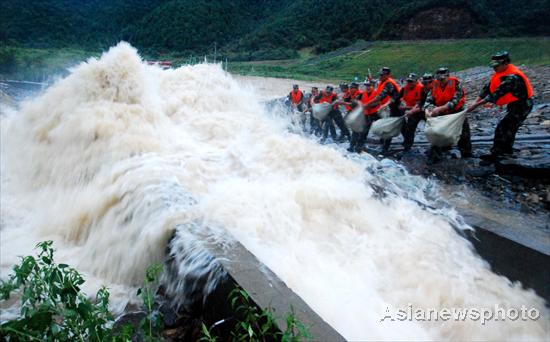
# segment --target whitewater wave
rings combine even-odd
[[[18,112],[1,116],[1,277],[5,277],[19,256],[29,254],[37,241],[54,239],[58,260],[69,263],[86,274],[89,293],[104,283],[111,289],[114,310],[120,312],[136,301],[134,288],[140,285],[147,265],[163,259],[167,242],[177,226],[200,221],[205,226],[222,227],[250,250],[329,323],[349,340],[382,339],[442,339],[541,340],[548,336],[548,312],[541,298],[489,270],[488,265],[474,254],[470,245],[454,228],[467,229],[452,211],[425,210],[425,192],[434,185],[422,178],[410,176],[399,166],[386,162],[380,163],[368,156],[347,156],[336,146],[320,146],[313,141],[288,132],[288,119],[267,111],[258,101],[253,89],[245,87],[216,65],[204,64],[165,70],[143,63],[135,49],[123,42],[96,59],[91,59],[72,69],[70,75],[54,84],[44,94],[23,104]],[[474,322],[380,322],[388,306],[403,307],[410,305],[426,308],[471,307],[537,308],[541,313],[539,321]],[[370,183],[387,192],[382,197]]]

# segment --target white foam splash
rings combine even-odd
[[[146,266],[163,258],[166,244],[176,225],[201,219],[207,225],[223,226],[303,298],[318,313],[348,339],[450,339],[517,340],[544,339],[548,333],[548,312],[540,298],[490,271],[485,263],[473,254],[469,245],[455,232],[444,217],[424,210],[416,203],[396,194],[380,200],[364,182],[378,178],[364,168],[380,165],[369,157],[347,159],[340,151],[288,133],[285,120],[265,112],[251,89],[245,88],[216,65],[195,65],[165,71],[143,63],[134,49],[123,42],[97,60],[92,59],[75,68],[68,77],[56,83],[41,96],[24,104],[18,113],[2,117],[1,276],[5,277],[18,256],[29,254],[37,241],[54,239],[58,258],[86,273],[90,292],[105,283],[111,290],[114,309],[120,312],[133,299],[134,287],[140,284]],[[463,307],[536,307],[543,315],[538,321],[496,322],[380,322],[387,306],[404,307],[410,304],[420,308]],[[404,190],[412,196],[422,196],[418,186]],[[380,170],[396,183],[401,176]]]

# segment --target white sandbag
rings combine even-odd
[[[463,124],[466,118],[466,110],[455,114],[451,114],[427,118],[425,128],[425,135],[428,141],[433,145],[443,147],[456,145],[460,138]]]
[[[317,120],[323,121],[327,116],[328,115],[332,108],[332,104],[324,102],[325,103],[315,103],[312,105],[312,109],[313,115]]]
[[[344,118],[346,124],[353,132],[360,133],[364,132],[366,127],[365,123],[366,119],[365,120],[364,110],[362,106],[358,105],[355,109],[351,110]]]
[[[371,127],[370,131],[381,138],[384,139],[392,138],[399,135],[402,127],[405,121],[404,115],[399,117],[391,117],[379,119],[374,122]]]

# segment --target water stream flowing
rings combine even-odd
[[[320,146],[314,140],[288,132],[289,118],[264,108],[252,90],[225,73],[219,65],[204,64],[168,70],[146,65],[132,47],[122,42],[98,59],[91,59],[74,68],[68,77],[57,82],[39,96],[24,103],[17,112],[5,112],[1,118],[1,277],[5,277],[19,256],[30,254],[37,241],[54,239],[57,259],[75,266],[86,275],[89,294],[103,284],[111,289],[113,310],[120,312],[137,300],[134,295],[148,265],[164,258],[167,243],[175,228],[194,221],[210,227],[220,227],[219,239],[231,244],[231,236],[242,243],[347,339],[454,339],[527,340],[548,338],[548,309],[536,293],[491,272],[488,265],[476,255],[456,230],[468,229],[452,209],[435,209],[431,206],[437,198],[437,185],[422,178],[411,176],[398,165],[390,161],[379,162],[367,155],[351,156],[338,146]],[[443,308],[492,308],[497,304],[505,308],[536,308],[540,313],[539,320],[491,321],[381,321],[388,307]],[[14,312],[4,308],[3,318]]]

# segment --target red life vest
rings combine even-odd
[[[358,89],[356,89],[355,92],[352,93],[350,89],[350,95],[352,100],[357,98],[361,93],[362,95],[362,92]]]
[[[439,81],[434,81],[433,86],[432,93],[435,103],[436,107],[442,106],[446,104],[451,101],[454,96],[456,92],[456,86],[458,79],[454,77],[449,77],[446,86],[444,90],[443,90]],[[465,97],[466,95],[464,90],[462,87],[463,93],[461,98],[456,106],[453,111],[459,111],[463,106],[465,102]]]
[[[387,83],[392,83],[398,93],[400,90],[400,88],[397,83],[392,77],[389,78],[379,84],[376,90],[376,95],[377,95],[382,92]],[[381,100],[380,105],[380,106],[385,104],[390,101],[391,97],[391,96],[387,95],[384,99]]]
[[[368,104],[370,102],[375,98],[377,94],[377,90],[373,90],[369,95],[367,91],[361,92],[362,96],[360,102],[364,105]],[[365,109],[364,114],[367,116],[375,114],[378,110],[380,106],[380,104],[373,108]]]
[[[492,95],[501,83],[502,77],[509,75],[515,74],[523,79],[527,89],[527,95],[530,99],[533,95],[533,89],[531,85],[529,80],[524,73],[515,66],[510,63],[507,68],[503,71],[494,74],[491,79],[490,84],[490,91]],[[518,99],[510,93],[508,93],[503,96],[497,100],[496,105],[503,106],[509,103],[517,101]]]
[[[413,107],[421,101],[422,97],[423,85],[418,82],[417,82],[414,87],[415,88],[410,89],[410,87],[406,86],[403,89],[403,98],[402,98],[405,103],[407,107]]]
[[[290,92],[291,98],[292,103],[294,104],[298,104],[301,102],[303,95],[303,93],[299,90],[297,91],[292,91]]]
[[[337,96],[334,92],[329,96],[327,96],[326,91],[322,91],[321,94],[322,96],[320,100],[319,99],[319,103],[326,103],[324,102],[330,103],[334,102],[337,98]],[[338,105],[334,105],[333,108],[336,109]]]
[[[361,92],[359,89],[354,89],[354,91],[353,91],[350,89],[344,93],[342,98],[344,99],[348,99],[353,100],[358,96],[362,93]],[[351,106],[346,104],[345,107],[347,111],[353,110]]]

